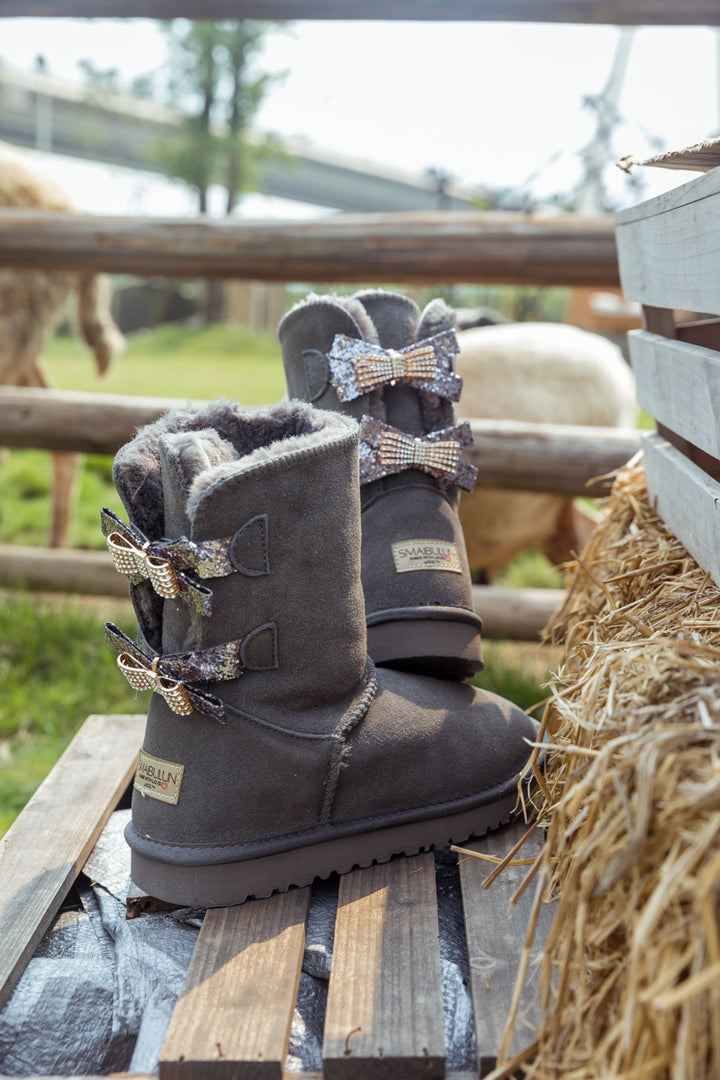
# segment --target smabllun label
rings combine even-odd
[[[393,543],[391,547],[396,573],[404,573],[418,570],[443,571],[462,573],[457,547],[454,543],[440,540],[422,538]]]
[[[157,758],[141,750],[133,786],[143,795],[161,801],[177,805],[184,770],[184,766]]]

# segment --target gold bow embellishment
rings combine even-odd
[[[243,643],[242,639],[190,653],[155,655],[132,640],[112,622],[105,623],[105,643],[119,654],[117,664],[131,686],[138,690],[150,690],[161,695],[173,711],[181,716],[197,711],[224,723],[225,708],[221,699],[203,689],[209,683],[232,680],[242,675],[244,669],[241,655]]]
[[[401,382],[454,401],[459,399],[463,382],[452,369],[452,361],[459,349],[454,331],[445,331],[400,350],[385,349],[365,341],[338,334],[328,355],[332,383],[340,401],[350,401],[380,386]]]
[[[414,437],[371,417],[365,416],[362,421],[359,452],[360,480],[362,484],[411,469],[419,469],[435,477],[444,485],[454,484],[471,491],[477,477],[477,468],[462,460],[461,448],[472,444],[473,440],[469,425],[465,423],[431,433],[423,437]]]
[[[180,597],[191,605],[201,614],[210,615],[212,610],[212,591],[201,579],[225,576],[236,571],[230,559],[229,550],[233,537],[197,542],[183,536],[175,540],[160,539],[151,541],[134,523],[126,523],[111,510],[103,508],[101,514],[101,525],[114,565],[119,572],[127,576],[134,586],[148,579],[156,593],[166,599]]]
[[[155,656],[150,662],[127,653],[121,653],[117,658],[117,664],[131,686],[138,690],[151,690],[161,695],[173,711],[180,715],[188,715],[195,709],[182,682],[168,678],[158,671],[159,656]]]
[[[133,538],[115,531],[107,535],[107,545],[116,569],[136,582],[149,579],[156,593],[164,598],[173,598],[181,592],[175,571],[170,561],[153,554],[147,550],[151,541],[147,541],[142,545]]]
[[[378,449],[380,466],[390,472],[395,472],[415,468],[435,474],[450,477],[455,475],[460,456],[460,447],[458,442],[449,440],[445,441],[429,442],[417,437],[408,436],[396,430],[386,430],[381,436]]]
[[[432,346],[419,346],[399,352],[391,349],[379,356],[364,353],[357,357],[356,370],[356,384],[364,392],[384,383],[393,383],[399,380],[417,380],[430,381],[436,374],[435,356]]]

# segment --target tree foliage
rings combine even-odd
[[[225,189],[225,213],[231,214],[242,192],[251,187],[263,157],[277,153],[277,148],[271,139],[251,139],[250,132],[254,118],[272,81],[279,77],[258,71],[257,62],[268,33],[280,24],[252,20],[209,22],[173,19],[162,23],[168,46],[167,62],[155,71],[136,78],[129,87],[123,87],[119,69],[100,70],[90,60],[80,61],[89,96],[96,99],[104,94],[128,92],[137,97],[150,98],[171,106],[179,112],[181,118],[177,133],[159,140],[155,149],[156,162],[167,176],[181,180],[197,192],[199,212],[208,210],[208,189],[215,184]]]
[[[274,76],[255,71],[255,63],[271,24],[250,20],[235,22],[190,22],[174,20],[165,24],[169,47],[169,77],[167,85],[169,98],[183,114],[182,130],[176,139],[166,140],[160,149],[162,165],[167,173],[182,179],[197,191],[200,212],[207,210],[207,191],[211,184],[221,184],[226,193],[225,212],[231,213],[240,195],[252,179],[262,149],[248,139],[251,124]]]

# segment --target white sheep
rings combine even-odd
[[[475,328],[457,332],[461,350],[456,359],[456,369],[465,381],[459,410],[464,417],[589,426],[634,427],[636,415],[634,378],[619,348],[601,336],[566,325],[547,323],[515,323]],[[570,497],[487,487],[478,482],[473,492],[462,496],[460,510],[471,567],[490,580],[521,551],[538,545],[555,565],[569,559],[587,537],[593,521]]]
[[[0,385],[46,387],[50,382],[40,363],[42,351],[55,329],[69,295],[75,291],[77,303],[77,319],[80,331],[93,353],[98,371],[102,374],[107,370],[113,357],[121,351],[124,341],[110,314],[108,282],[104,275],[62,271],[18,270],[0,267]],[[36,168],[29,155],[0,141],[0,207],[25,208],[72,212],[74,206],[59,186]],[[53,506],[49,540],[50,546],[66,546],[76,480],[81,460],[80,454],[69,453],[53,453]]]

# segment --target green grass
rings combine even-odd
[[[62,752],[79,726],[90,712],[128,713],[146,711],[148,695],[135,693],[116,669],[115,654],[103,645],[103,620],[116,621],[127,633],[134,633],[135,625],[129,603],[118,601],[89,601],[78,598],[41,599],[18,591],[1,591],[0,596],[0,808],[0,833],[4,832]]]
[[[40,598],[19,592],[0,592],[0,834],[5,831],[89,713],[145,712],[147,696],[134,693],[117,670],[114,654],[103,645],[103,621],[115,621],[133,637],[136,630],[129,603],[66,597]],[[133,337],[126,352],[106,379],[96,377],[86,348],[72,338],[55,338],[44,357],[55,385],[73,390],[199,399],[230,397],[249,405],[271,404],[285,396],[285,381],[276,337],[227,326],[196,328],[167,326]],[[44,545],[49,517],[50,455],[39,450],[11,450],[0,472],[0,543]],[[486,669],[477,679],[478,684],[504,695],[526,709],[540,701],[551,660],[541,647],[486,643]],[[99,529],[99,509],[106,504],[125,516],[111,482],[111,458],[89,456],[85,462],[71,537],[73,547],[100,548],[105,544]],[[562,580],[539,552],[526,552],[508,569],[498,583],[522,586],[559,586]]]
[[[97,375],[86,347],[75,338],[56,337],[44,355],[46,367],[55,385],[65,390],[196,399],[210,399],[223,395],[249,405],[269,404],[287,395],[280,351],[275,334],[252,331],[246,328],[222,325],[202,327],[170,324],[131,336],[126,350],[104,377]]]

